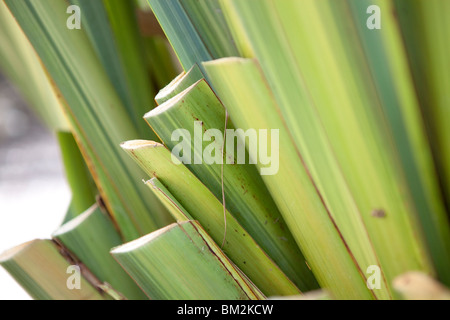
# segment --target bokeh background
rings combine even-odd
[[[65,179],[60,155],[55,137],[45,129],[20,96],[15,88],[0,74],[0,252],[36,238],[48,238],[61,223],[70,202],[70,191]],[[0,267],[0,300],[19,299],[30,299],[29,295],[14,281],[4,269]]]

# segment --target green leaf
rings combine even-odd
[[[177,222],[178,221],[182,221],[193,220],[192,216],[188,213],[178,201],[162,183],[155,177],[145,182],[148,187],[149,187],[165,206]]]
[[[97,281],[93,286],[94,277],[90,276],[86,279],[86,274],[80,276],[80,283],[79,289],[72,290],[66,285],[71,281],[69,278],[76,275],[68,268],[73,264],[68,262],[60,253],[60,248],[53,242],[49,240],[35,240],[18,246],[3,253],[0,257],[0,263],[23,288],[29,293],[32,298],[39,300],[109,300],[110,298],[97,289]]]
[[[180,2],[207,49],[210,53],[211,57],[215,59],[232,56],[237,56],[239,53],[235,45],[230,31],[220,6],[220,0],[180,0]]]
[[[155,15],[162,27],[178,58],[184,70],[188,70],[195,64],[202,61],[207,61],[212,59],[211,53],[208,50],[204,44],[194,25],[189,18],[179,0],[148,0],[149,3]]]
[[[249,157],[240,136],[233,136],[236,132],[232,124],[228,122],[226,142],[223,141],[226,115],[224,108],[204,79],[200,80],[183,92],[148,113],[144,117],[160,138],[172,152],[177,145],[185,144],[183,155],[190,154],[186,166],[214,195],[222,203],[222,178],[224,195],[226,199],[226,207],[233,216],[295,284],[303,291],[309,291],[317,288],[317,284],[294,240],[262,180],[256,167],[252,164],[248,164]],[[212,155],[205,155],[210,147],[214,147],[215,161],[223,159],[224,165],[216,162],[210,163]],[[174,141],[172,135],[176,132],[180,132],[182,136]],[[225,146],[224,156],[222,158],[222,150]]]
[[[122,244],[121,238],[115,227],[108,217],[104,215],[98,206],[94,205],[82,214],[62,226],[53,233],[53,237],[73,254],[102,282],[108,283],[125,297],[134,300],[146,299],[146,296],[127,274],[123,270],[111,256],[109,252],[112,248]]]
[[[82,14],[82,27],[86,32],[105,70],[141,137],[154,138],[147,129],[141,117],[145,112],[154,107],[152,88],[148,71],[141,65],[145,58],[145,47],[136,22],[135,7],[131,1],[117,0],[102,1],[98,0],[70,0],[72,4],[79,6]]]
[[[0,44],[0,70],[16,85],[27,102],[47,127],[51,130],[69,132],[70,128],[56,93],[54,90],[47,73],[40,60],[33,48],[3,1],[0,1]]]
[[[374,54],[366,56],[360,47],[364,42],[359,38],[358,28],[367,33],[365,12],[368,2],[352,1],[338,4],[334,1],[254,1],[222,1],[237,38],[246,38],[247,43],[241,50],[245,56],[257,58],[292,137],[319,191],[360,266],[363,271],[371,264],[380,266],[388,284],[399,274],[409,270],[420,270],[430,273],[434,272],[429,256],[422,226],[418,216],[423,208],[424,196],[420,191],[433,184],[428,174],[430,168],[426,153],[411,161],[408,143],[421,154],[424,138],[420,130],[420,120],[414,110],[414,100],[405,71],[405,60],[398,46],[401,42],[395,27],[395,19],[392,15],[384,14],[382,31],[372,31],[372,37],[363,37],[375,48],[391,47],[391,54],[380,59],[379,51],[373,50]],[[392,98],[393,92],[384,88],[380,98],[377,91],[380,86],[389,83],[389,73],[395,80],[395,93],[407,109],[398,112]],[[413,176],[422,170],[423,187],[409,187],[410,183],[417,183]],[[368,63],[376,55],[379,59],[376,66],[378,73],[371,73]],[[433,225],[428,213],[423,213],[427,222],[422,225],[427,228]],[[358,9],[352,15],[351,4],[358,4]],[[442,233],[434,222],[434,232]],[[382,43],[374,40],[382,36]],[[433,207],[442,206],[438,201]],[[425,195],[429,200],[436,197]],[[446,254],[440,245],[441,254]]]
[[[438,167],[441,181],[444,187],[444,192],[447,202],[447,207],[450,203],[450,138],[450,128],[446,122],[449,117],[448,98],[448,88],[450,84],[450,62],[448,58],[449,46],[450,24],[447,13],[450,8],[449,1],[431,0],[426,2],[413,0],[407,2],[395,0],[395,4],[398,12],[402,13],[398,17],[409,60],[409,66],[412,72],[416,91],[422,108],[422,114],[425,119],[427,132],[429,136],[434,155],[434,159]]]
[[[132,158],[136,160],[151,177],[157,177],[190,215],[185,220],[194,219],[199,221],[202,226],[214,240],[217,244],[222,245],[225,236],[225,241],[222,248],[225,253],[251,280],[266,296],[277,295],[287,295],[298,294],[299,290],[295,286],[268,256],[248,233],[226,209],[224,218],[224,209],[220,201],[182,164],[178,165],[173,162],[171,152],[162,145],[154,142],[138,140],[125,142],[122,147]],[[182,214],[178,214],[175,218],[179,219]]]
[[[255,300],[264,299],[263,295],[250,283],[228,259],[196,221],[186,221],[181,223],[170,225],[146,236],[112,250],[112,255],[136,281],[152,299],[199,300]]]
[[[145,50],[144,39],[139,32],[135,10],[135,6],[132,1],[116,0],[102,0],[108,15],[110,24],[114,34],[114,39],[118,49],[123,67],[124,71],[123,73],[127,84],[127,90],[129,97],[126,101],[125,105],[130,114],[131,119],[135,122],[135,126],[138,130],[140,137],[154,139],[155,137],[148,130],[142,120],[142,115],[155,106],[153,98],[156,94],[152,88],[148,70],[142,67],[145,60]]]
[[[198,65],[194,65],[193,67],[186,72],[184,72],[171,81],[169,84],[159,91],[155,98],[156,101],[159,105],[165,102],[179,94],[199,80],[203,79],[203,74]]]
[[[95,196],[97,191],[80,151],[72,134],[64,132],[58,132],[57,137],[61,152],[62,159],[64,166],[68,183],[72,193],[71,209],[75,215],[79,215],[89,208],[95,201]]]
[[[292,142],[290,134],[286,130],[278,112],[278,107],[272,94],[268,89],[267,83],[258,65],[252,60],[233,58],[228,58],[211,62],[205,63],[204,66],[218,94],[231,116],[237,128],[258,130],[275,129],[279,130],[279,172],[273,175],[264,175],[263,179],[306,259],[320,285],[329,290],[338,298],[363,298],[367,299],[372,297],[366,286],[363,271],[356,262],[352,252],[335,223],[330,213],[317,192],[317,187],[311,179],[310,173],[305,169],[303,160]],[[258,159],[257,168],[264,167],[257,154],[253,154],[249,150],[251,158]]]
[[[9,7],[36,50],[67,103],[64,107],[69,116],[77,140],[108,209],[117,223],[125,240],[132,240],[168,223],[167,213],[160,204],[141,183],[136,183],[142,175],[141,171],[120,149],[119,144],[124,140],[136,138],[139,134],[98,59],[83,29],[79,30],[66,29],[66,3],[57,0],[41,1],[6,1]]]
[[[422,205],[419,209],[419,215],[440,280],[450,287],[449,261],[450,257],[449,223],[450,187],[450,128],[446,120],[450,117],[448,105],[448,89],[450,85],[450,61],[447,56],[450,49],[448,41],[450,34],[450,25],[446,13],[450,8],[450,4],[445,1],[433,0],[425,2],[413,0],[408,2],[400,1],[395,1],[396,11],[402,13],[398,18],[409,61],[409,65],[414,83],[408,86],[413,88],[422,109],[418,111],[417,102],[405,104],[405,107],[414,106],[413,110],[406,109],[416,118],[424,118],[425,127],[429,140],[424,142],[423,126],[416,130],[420,134],[414,141],[423,142],[412,146],[414,154],[409,159],[411,163],[408,174],[409,184],[413,189],[417,206]],[[439,180],[443,195],[446,201],[447,217],[442,207],[442,199],[436,180]],[[433,169],[430,158],[430,146],[433,153],[437,174]],[[431,146],[424,145],[427,141]]]

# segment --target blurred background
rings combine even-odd
[[[27,106],[14,87],[0,73],[0,253],[15,246],[37,238],[48,238],[62,221],[70,201],[70,191],[65,179],[59,149],[55,138],[40,122]],[[0,267],[0,300],[13,299],[30,299],[29,295],[14,281],[4,269]]]

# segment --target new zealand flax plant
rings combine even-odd
[[[449,97],[450,77],[448,1],[434,0],[147,0],[0,0],[0,67],[58,139],[73,198],[62,226],[48,240],[33,240],[1,254],[0,263],[35,299],[303,299],[449,299],[450,273],[450,168]],[[71,267],[80,274],[80,289],[71,287],[67,272]]]

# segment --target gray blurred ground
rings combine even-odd
[[[47,131],[28,108],[13,86],[0,75],[0,252],[27,241],[37,238],[48,238],[58,226],[62,220],[70,200],[70,193],[65,180],[58,147],[54,135]],[[0,266],[0,300],[7,299],[29,299],[28,295],[12,280]]]
[[[60,177],[62,168],[60,164],[58,150],[55,146],[55,138],[43,127],[41,123],[28,108],[13,86],[0,76],[0,187],[6,188],[0,190],[6,192],[18,192],[26,179],[35,178],[45,181]]]

